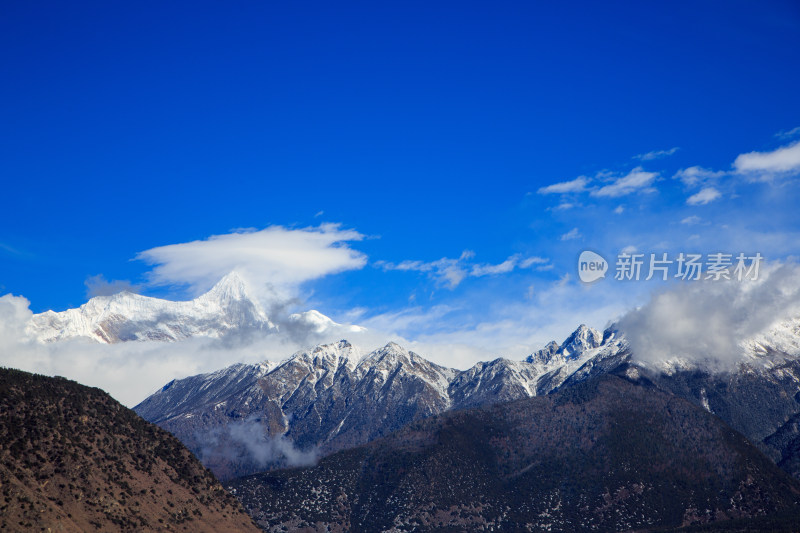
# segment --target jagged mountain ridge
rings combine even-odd
[[[318,346],[307,352],[299,352],[280,364],[235,365],[220,371],[173,381],[134,408],[140,415],[174,433],[218,475],[223,478],[249,473],[283,463],[248,462],[241,453],[232,459],[225,449],[236,445],[229,437],[226,427],[239,423],[257,424],[261,432],[269,438],[284,438],[302,450],[316,449],[324,454],[365,443],[399,428],[407,423],[447,411],[544,394],[551,391],[590,361],[623,353],[626,345],[611,330],[604,335],[581,325],[582,338],[605,339],[606,343],[563,343],[571,357],[562,363],[556,358],[535,363],[500,358],[490,362],[480,363],[465,371],[442,367],[393,343],[365,355],[347,341]],[[214,434],[214,441],[209,443],[208,434]]]
[[[704,373],[685,361],[655,367],[632,361],[626,338],[612,327],[601,333],[582,324],[561,345],[553,341],[521,362],[502,359],[479,363],[464,371],[440,367],[392,343],[366,356],[345,341],[298,353],[280,364],[238,365],[213,373],[174,381],[133,408],[144,417],[173,432],[216,473],[223,478],[287,464],[279,458],[271,462],[248,462],[244,453],[232,460],[218,451],[232,443],[223,438],[210,447],[204,438],[210,432],[223,432],[229,424],[246,421],[258,425],[259,432],[271,438],[284,438],[302,450],[316,449],[324,454],[368,442],[409,422],[447,411],[547,394],[625,366],[632,375],[646,375],[665,389],[721,416],[777,462],[785,453],[765,440],[800,409],[795,393],[800,389],[800,365],[791,340],[798,321],[787,321],[743,345],[748,355],[738,372],[718,374]],[[769,340],[778,338],[782,342],[771,347]]]
[[[281,435],[301,449],[321,448],[325,453],[363,443],[396,429],[413,420],[448,410],[447,388],[456,371],[435,364],[392,343],[363,357],[347,340],[298,353],[274,368],[264,365],[236,365],[215,373],[173,381],[134,408],[136,412],[175,434],[217,474],[226,477],[264,469],[265,464],[232,461],[226,449],[234,445],[225,429],[232,424],[245,422],[257,425],[263,435],[275,438]],[[208,433],[222,430],[222,438],[209,446]]]
[[[48,311],[33,316],[26,327],[26,334],[41,342],[53,342],[75,338],[82,338],[107,344],[131,341],[177,341],[194,337],[219,338],[232,333],[255,332],[278,333],[282,327],[272,321],[257,299],[253,297],[245,280],[235,271],[225,276],[208,292],[188,301],[172,301],[135,294],[127,291],[108,296],[96,296],[78,308],[60,312]],[[316,333],[322,333],[340,325],[318,311],[310,310],[287,316],[288,325]],[[363,329],[351,325],[344,330],[357,331]]]

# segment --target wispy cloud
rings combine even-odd
[[[632,159],[637,159],[641,161],[650,161],[664,158],[674,154],[679,150],[679,147],[674,147],[667,150],[658,150],[636,155]]]
[[[523,269],[530,268],[535,265],[545,265],[549,263],[549,259],[542,257],[533,256],[522,260],[519,263],[519,267]]]
[[[774,136],[781,139],[788,139],[793,138],[800,135],[800,126],[788,130],[779,132]]]
[[[576,227],[574,228],[573,228],[569,231],[561,235],[560,239],[561,241],[565,241],[577,239],[581,237],[581,235],[578,228]]]
[[[637,167],[624,174],[605,171],[598,172],[594,178],[581,176],[573,180],[557,183],[538,189],[538,194],[572,194],[588,192],[591,196],[612,198],[624,196],[639,192],[651,193],[656,191],[652,186],[659,177],[659,173],[646,171],[641,167]],[[577,205],[570,201],[563,201],[555,209],[560,210],[572,208]]]
[[[97,296],[106,296],[116,294],[125,291],[134,293],[138,293],[141,289],[141,285],[134,284],[128,280],[106,280],[102,274],[88,277],[85,281],[87,299]]]
[[[685,201],[689,205],[704,205],[713,202],[721,197],[721,193],[713,187],[707,187],[692,195]]]
[[[800,139],[771,151],[742,153],[736,157],[730,170],[716,170],[697,165],[678,170],[672,177],[680,182],[687,190],[686,204],[693,206],[705,205],[724,197],[736,197],[736,187],[748,182],[772,182],[779,179],[788,184],[786,178],[800,175]],[[572,180],[552,184],[538,189],[539,194],[551,194],[570,195],[560,199],[560,203],[547,209],[552,212],[567,210],[580,205],[574,195],[585,194],[597,199],[622,197],[635,194],[656,192],[655,183],[661,179],[661,172],[644,170],[641,165],[627,172],[599,171],[593,177],[581,176]],[[653,161],[673,154],[679,149],[675,147],[668,150],[660,150],[634,156],[639,161]],[[800,127],[778,134],[778,138],[787,139],[800,135]],[[619,206],[613,211],[620,215],[624,210],[624,206]]]
[[[461,259],[441,258],[441,259],[427,262],[416,260],[408,260],[397,263],[388,262],[380,260],[375,262],[375,266],[381,268],[385,271],[395,270],[398,271],[411,271],[425,273],[429,274],[438,284],[452,289],[456,287],[467,277],[468,273]]]
[[[681,220],[681,224],[688,225],[690,225],[689,226],[698,224],[701,220],[701,218],[697,216],[693,215],[691,216],[685,217],[685,218]]]
[[[520,254],[513,255],[498,264],[484,263],[469,263],[475,254],[471,251],[467,250],[458,258],[443,258],[433,261],[427,261],[409,260],[398,263],[383,261],[376,261],[374,265],[386,271],[414,271],[428,274],[440,285],[452,289],[456,288],[466,277],[481,277],[509,273],[517,269],[527,269],[538,265],[540,267],[548,264],[549,259],[536,256],[523,258]]]
[[[580,206],[580,204],[578,204],[571,202],[561,202],[561,203],[553,208],[548,208],[556,211],[560,211],[572,209]]]
[[[558,183],[543,187],[538,190],[538,194],[556,194],[577,193],[585,191],[590,180],[587,176],[581,176],[572,180]]]
[[[514,257],[511,257],[498,264],[485,264],[473,265],[469,275],[477,277],[489,275],[494,275],[506,273],[513,271],[518,266],[518,258]]]
[[[608,184],[591,191],[591,195],[597,197],[619,197],[639,192],[653,192],[656,190],[651,186],[660,175],[656,172],[650,172],[646,171],[641,167],[636,167],[628,173],[622,176],[609,175],[607,178]]]

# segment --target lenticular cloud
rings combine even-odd
[[[363,235],[354,230],[346,230],[335,224],[324,224],[317,227],[293,229],[278,226],[271,226],[259,231],[242,231],[212,236],[207,239],[156,247],[139,253],[136,258],[154,266],[148,276],[154,285],[188,285],[195,295],[203,293],[229,272],[236,271],[243,275],[266,300],[292,298],[300,284],[332,274],[362,268],[367,260],[365,255],[349,247],[348,243],[363,240]]]

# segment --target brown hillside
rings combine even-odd
[[[181,443],[167,432],[145,421],[99,389],[86,387],[62,378],[51,378],[8,369],[0,369],[0,531],[232,531],[253,532],[258,530],[236,501]]]

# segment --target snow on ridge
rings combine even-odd
[[[33,316],[26,327],[26,333],[35,340],[45,343],[74,338],[83,338],[106,344],[129,341],[176,341],[192,337],[219,338],[234,330],[258,330],[270,333],[279,333],[282,327],[272,321],[256,298],[252,297],[246,281],[235,271],[226,275],[206,293],[187,301],[174,301],[145,296],[125,291],[109,296],[96,296],[79,307],[61,312],[47,311]],[[289,315],[288,321],[318,335],[338,330],[344,333],[361,333],[366,329],[359,326],[339,324],[316,310]]]

